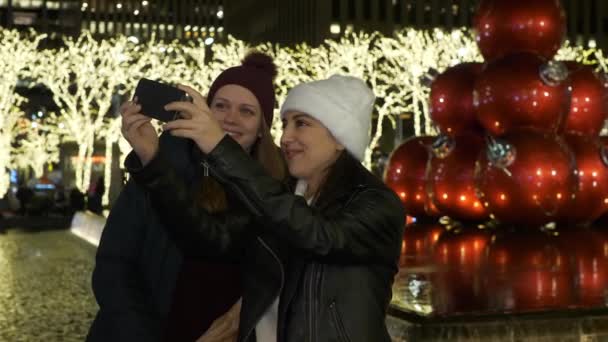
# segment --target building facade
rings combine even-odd
[[[56,1],[46,0],[0,0],[0,26],[20,28],[31,27],[42,32],[55,32],[65,34],[76,34],[85,29],[100,37],[122,34],[142,39],[148,39],[153,36],[165,40],[203,38],[212,42],[216,39],[220,40],[225,37],[223,19],[224,12],[222,0],[60,0]]]
[[[22,28],[31,27],[43,32],[56,32],[64,34],[76,34],[85,28],[100,37],[122,34],[146,39],[154,35],[161,39],[183,39],[202,38],[211,42],[224,39],[228,33],[251,43],[275,42],[287,45],[305,42],[316,46],[328,38],[336,38],[348,29],[372,31],[379,31],[389,35],[396,29],[411,27],[426,29],[436,27],[448,28],[471,26],[475,8],[479,0],[83,0],[0,0],[0,26]],[[608,2],[604,0],[561,0],[568,17],[568,35],[570,40],[577,43],[608,47]]]
[[[273,41],[285,44],[304,42],[314,45],[320,44],[324,39],[337,37],[347,29],[374,31],[379,31],[389,35],[396,29],[407,27],[414,27],[424,29],[439,27],[448,29],[456,27],[471,27],[478,0],[288,0],[224,0],[226,9],[226,26],[230,33],[241,39],[253,42]],[[587,44],[608,47],[608,0],[561,0],[568,18],[568,38],[579,44]]]

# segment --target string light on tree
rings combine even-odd
[[[44,119],[35,121],[24,118],[21,118],[17,133],[21,139],[17,140],[13,163],[17,168],[26,169],[30,168],[33,172],[36,178],[40,178],[44,173],[45,166],[52,163],[57,163],[59,160],[60,134],[57,128],[57,118],[53,115],[47,115]]]
[[[21,111],[19,107],[24,100],[22,97],[18,96],[15,90],[19,80],[27,77],[35,83],[37,79],[30,73],[29,67],[35,62],[37,55],[37,48],[40,41],[46,37],[45,35],[22,34],[16,31],[4,29],[0,29],[0,63],[0,107],[0,199],[6,192],[10,184],[8,170],[13,153],[11,143],[15,136],[17,119],[22,115]]]

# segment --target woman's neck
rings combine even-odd
[[[304,180],[307,184],[307,188],[304,194],[304,196],[307,201],[313,199],[318,193],[319,188],[327,172],[323,172],[305,179]]]

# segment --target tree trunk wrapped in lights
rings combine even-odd
[[[86,191],[90,182],[93,150],[96,139],[104,124],[104,118],[111,106],[111,100],[121,83],[130,61],[125,51],[129,43],[125,37],[101,41],[94,40],[90,34],[86,33],[75,39],[67,37],[64,41],[64,46],[58,49],[40,51],[36,68],[36,73],[53,94],[53,99],[60,109],[59,117],[65,128],[65,139],[74,141],[78,146],[78,157],[74,164],[75,171],[76,187],[82,191]]]
[[[25,100],[13,92],[12,100],[14,107],[2,107],[6,105],[0,103],[0,197],[4,196],[10,186],[9,174],[6,169],[14,165],[13,158],[21,158],[22,156],[15,152],[12,146],[13,139],[17,136],[18,120],[21,117],[22,113],[18,106]]]
[[[24,169],[31,168],[36,178],[40,178],[44,173],[44,169],[48,164],[59,162],[59,157],[60,135],[57,128],[56,119],[52,114],[46,118],[42,118],[39,120],[32,120],[21,118],[18,127],[17,135],[21,138],[16,142],[15,156],[13,164],[19,168]]]
[[[0,107],[0,198],[4,196],[9,186],[9,176],[7,168],[10,166],[11,150],[11,143],[15,135],[15,127],[17,120],[22,114],[18,107],[24,100],[16,94],[15,89],[20,79],[29,77],[32,81],[36,81],[29,72],[29,68],[37,57],[36,50],[40,41],[46,37],[45,35],[22,34],[16,31],[8,30],[0,30],[0,64]]]

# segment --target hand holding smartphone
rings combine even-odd
[[[191,97],[185,92],[173,86],[144,78],[142,78],[138,83],[135,91],[134,98],[137,98],[137,103],[142,106],[141,112],[145,115],[163,122],[168,122],[174,120],[179,117],[179,112],[169,111],[164,109],[165,105],[177,101],[192,101]]]

